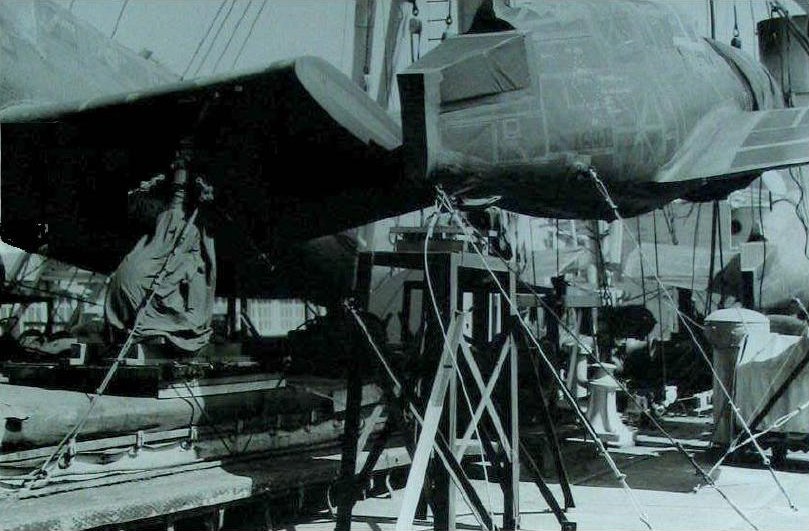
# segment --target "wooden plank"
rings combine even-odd
[[[199,452],[201,458],[198,462],[164,468],[134,472],[129,474],[101,475],[80,481],[65,481],[48,485],[35,489],[21,491],[10,489],[6,490],[0,489],[0,501],[5,496],[14,496],[20,499],[35,497],[46,497],[65,492],[90,489],[134,481],[147,481],[154,478],[221,466],[230,467],[244,461],[269,458],[280,459],[296,455],[306,455],[323,450],[333,451],[337,442],[337,438],[342,432],[342,427],[336,427],[329,421],[309,430],[304,429],[272,435],[266,434],[254,434],[237,437],[232,443],[232,447],[240,449],[247,448],[251,450],[248,454],[229,455],[218,438],[207,441],[211,446],[200,445]]]
[[[447,410],[441,429],[446,437],[450,451],[455,447],[457,435],[457,395],[458,365],[457,354],[459,346],[464,341],[463,332],[465,328],[465,322],[466,314],[458,311],[460,299],[463,295],[459,285],[459,266],[463,259],[464,254],[454,254],[450,256],[447,273],[448,281],[447,319],[448,327],[455,325],[457,332],[457,339],[448,333],[451,339],[450,350],[445,353],[451,363],[453,369],[449,382]],[[436,527],[442,527],[442,517],[446,522],[446,528],[450,531],[456,531],[456,506],[457,488],[448,473],[438,476],[444,478],[445,492],[445,514],[442,514],[440,507],[436,507],[438,513],[435,520]],[[442,483],[437,483],[439,488],[443,487]]]
[[[505,504],[511,512],[504,510],[504,528],[517,529],[520,525],[520,458],[519,447],[520,443],[519,428],[519,391],[518,370],[519,362],[516,342],[510,337],[510,383],[509,404],[510,408],[509,421],[509,431],[511,438],[510,459],[511,467],[510,482],[511,492],[504,492],[504,497],[510,497],[511,503]],[[508,274],[509,287],[509,297],[513,302],[516,297],[516,276],[513,272]],[[516,325],[516,319],[518,319],[517,308],[509,305],[510,322],[508,330],[512,333]]]
[[[158,390],[157,398],[162,399],[188,398],[259,391],[267,391],[286,387],[286,383],[283,377],[275,374],[258,374],[256,375],[244,375],[240,377],[213,378],[196,380],[183,383],[170,383]]]
[[[349,363],[347,370],[347,389],[346,412],[342,445],[342,453],[340,474],[337,492],[338,500],[337,520],[335,528],[336,531],[349,531],[351,526],[353,506],[355,502],[355,489],[354,478],[356,473],[357,459],[357,441],[360,435],[359,425],[362,396],[362,368],[365,364],[355,356]]]
[[[37,529],[57,529],[68,531],[120,524],[170,515],[203,507],[218,506],[249,498],[259,493],[271,496],[281,496],[315,484],[328,484],[336,478],[338,463],[311,459],[309,454],[292,458],[255,459],[180,473],[175,473],[153,478],[72,491],[48,496],[23,499],[12,498],[0,499],[0,531],[31,531]]]
[[[136,434],[76,442],[77,452],[85,452],[134,445],[136,441]],[[48,446],[39,448],[8,453],[0,454],[0,464],[10,464],[48,457],[56,446]],[[188,437],[190,432],[189,428],[178,429],[158,432],[143,432],[144,443],[165,442]]]
[[[504,273],[508,271],[508,266],[496,257],[482,257],[476,253],[441,251],[428,252],[429,259],[433,262],[449,257],[456,260],[456,266],[464,269],[487,272],[486,265],[494,272]],[[419,270],[423,270],[424,264],[423,241],[421,248],[412,252],[392,252],[386,251],[374,253],[374,264],[383,267],[393,267]]]
[[[383,420],[382,415],[384,411],[384,406],[380,404],[375,406],[368,418],[364,420],[364,425],[357,442],[357,455],[361,455],[370,436],[375,430],[376,424]],[[355,469],[355,473],[360,472],[366,462],[360,463],[359,459]]]

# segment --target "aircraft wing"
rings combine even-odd
[[[175,84],[147,91],[67,105],[9,108],[0,113],[0,133],[2,137],[2,237],[6,243],[96,271],[111,272],[140,236],[148,232],[155,214],[148,204],[134,202],[130,193],[156,174],[167,173],[182,140],[189,139],[193,145],[192,175],[201,175],[214,187],[215,207],[209,217],[215,233],[221,285],[224,290],[233,270],[255,260],[259,252],[272,256],[303,241],[340,231],[420,206],[421,198],[402,180],[399,125],[338,70],[318,58],[304,57],[254,72]]]
[[[701,121],[686,141],[676,157],[662,170],[657,180],[662,183],[700,179],[706,183],[705,192],[721,187],[723,181],[728,181],[730,177],[756,176],[764,171],[809,163],[809,107],[748,112],[726,109],[719,110],[706,116]]]

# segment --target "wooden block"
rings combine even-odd
[[[160,383],[161,387],[156,394],[159,399],[183,398],[201,397],[216,395],[280,389],[286,387],[286,382],[281,375],[273,373],[259,373],[225,377],[199,379],[186,382],[174,382]]]

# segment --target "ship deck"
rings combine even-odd
[[[337,478],[339,471],[339,447],[332,445],[274,456],[254,456],[199,463],[162,471],[94,479],[86,482],[54,484],[42,489],[25,491],[0,499],[0,530],[145,529],[201,529],[218,518],[222,529],[268,529],[281,527],[303,531],[334,529],[335,521],[328,509],[328,488]],[[657,433],[641,429],[636,447],[609,450],[656,530],[701,529],[752,529],[713,488],[704,486],[688,461]],[[809,455],[790,451],[786,464],[775,473],[798,510],[792,510],[768,471],[755,463],[722,465],[716,483],[759,529],[805,529],[809,511]],[[625,491],[619,487],[594,445],[570,429],[562,445],[576,507],[567,510],[567,517],[581,529],[646,530]],[[402,448],[394,448],[383,457],[374,490],[355,506],[352,529],[386,530],[394,529],[403,494],[402,485],[407,459]],[[665,426],[706,471],[716,458],[707,454],[710,419],[677,417],[666,419]],[[526,473],[521,480],[520,509],[521,529],[559,529],[559,525]],[[483,502],[493,510],[496,522],[503,510],[502,495],[496,483],[485,483],[480,468],[472,462],[466,468]],[[460,498],[458,502],[458,529],[480,528]],[[541,430],[523,429],[525,440],[539,452],[543,437]],[[560,484],[549,474],[549,486],[558,499],[562,499]],[[413,523],[416,529],[432,529],[430,515]],[[388,483],[379,480],[388,472],[397,475]]]
[[[650,430],[641,430],[638,445],[632,448],[610,450],[621,471],[625,473],[633,494],[647,515],[654,530],[732,530],[753,529],[713,488],[703,485],[690,463],[664,439]],[[809,519],[809,454],[798,452],[789,452],[786,465],[774,472],[798,510],[792,510],[768,470],[754,463],[723,464],[715,483],[760,530],[804,530]],[[625,491],[618,486],[604,461],[596,453],[594,444],[569,436],[562,446],[576,506],[567,511],[567,518],[576,523],[578,530],[646,530]],[[710,468],[716,458],[707,454],[710,420],[701,418],[675,417],[667,420],[664,425],[706,471]],[[376,497],[361,501],[355,506],[352,530],[393,530],[404,490],[396,490],[391,497]],[[543,500],[538,489],[524,472],[521,483],[520,498],[521,528],[526,530],[559,529],[559,524]],[[503,509],[502,494],[497,484],[477,479],[472,481],[483,503],[494,508],[495,522],[501,517]],[[334,528],[334,520],[325,515],[294,525],[295,531],[317,531]],[[481,528],[458,496],[458,529],[477,529]],[[428,513],[428,519],[414,522],[413,529],[432,529],[432,521]],[[548,484],[558,500],[562,500],[562,490],[552,478]],[[538,433],[525,430],[527,439],[540,437]]]

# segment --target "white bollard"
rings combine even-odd
[[[617,409],[616,392],[621,388],[612,375],[616,366],[612,364],[605,363],[595,366],[597,372],[595,378],[589,382],[590,392],[590,398],[587,413],[587,417],[601,440],[607,443],[617,446],[633,446],[636,432],[625,425]]]

